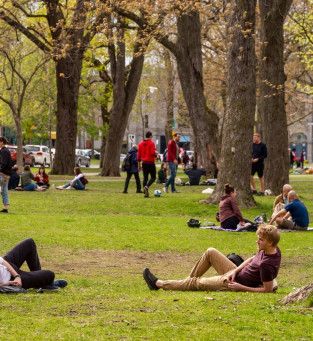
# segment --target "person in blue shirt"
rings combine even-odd
[[[275,215],[271,218],[270,224],[272,224],[275,220],[279,228],[293,230],[307,230],[309,223],[309,217],[307,209],[303,203],[299,199],[295,191],[293,190],[288,193],[288,197],[289,203],[280,211]]]

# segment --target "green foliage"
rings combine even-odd
[[[14,340],[21,337],[26,340],[70,340],[105,339],[192,340],[249,340],[260,339],[273,340],[310,339],[312,331],[312,315],[306,304],[282,306],[277,301],[293,290],[312,281],[312,263],[311,259],[313,232],[282,233],[280,245],[283,257],[281,270],[278,277],[279,289],[276,294],[266,294],[206,292],[150,292],[142,279],[142,269],[147,266],[159,277],[178,279],[186,276],[201,253],[209,246],[216,247],[225,253],[236,252],[247,258],[256,252],[256,237],[254,233],[223,232],[188,228],[186,222],[190,217],[213,221],[218,206],[199,205],[197,201],[206,197],[201,191],[204,187],[178,187],[180,194],[163,194],[159,199],[151,195],[155,189],[160,189],[163,185],[152,185],[150,199],[135,193],[135,183],[131,181],[127,195],[122,193],[124,181],[99,181],[99,177],[91,176],[87,191],[59,191],[50,189],[46,192],[10,192],[10,214],[1,216],[1,235],[0,256],[23,238],[32,237],[36,240],[43,268],[55,270],[57,278],[66,278],[70,285],[59,293],[38,295],[31,289],[27,295],[2,295],[0,317],[3,322],[0,328],[1,339]],[[243,210],[243,215],[249,219],[265,211],[270,215],[274,197],[257,197],[258,208]],[[312,220],[313,204],[309,182],[290,181],[306,204]],[[62,179],[52,176],[51,182],[58,186],[73,175]]]

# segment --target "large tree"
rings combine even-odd
[[[289,182],[289,164],[288,141],[287,121],[285,105],[285,86],[286,76],[284,70],[284,32],[283,28],[285,19],[293,0],[274,0],[270,2],[266,0],[259,0],[260,16],[260,52],[259,75],[259,90],[258,115],[260,119],[261,125],[262,140],[267,144],[268,152],[264,175],[266,188],[271,189],[274,194],[279,194],[282,190],[283,185]]]
[[[250,188],[251,152],[256,100],[255,92],[256,88],[255,68],[256,64],[254,31],[255,29],[255,12],[256,0],[230,0],[228,23],[227,63],[226,111],[223,124],[219,179],[215,189],[211,197],[201,203],[218,203],[223,193],[223,188],[225,183],[230,183],[236,186],[237,192],[237,201],[243,206],[247,207],[255,205]]]
[[[73,1],[46,0],[38,1],[16,1],[12,0],[1,4],[0,18],[14,29],[19,31],[32,41],[37,47],[52,57],[55,63],[55,70],[57,89],[57,109],[56,116],[57,120],[56,131],[57,136],[56,145],[56,155],[52,173],[57,174],[71,173],[75,163],[75,152],[77,129],[77,112],[80,78],[84,53],[93,37],[101,28],[106,11],[96,0],[92,1],[79,0]]]

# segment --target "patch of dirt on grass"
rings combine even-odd
[[[143,252],[123,250],[119,251],[107,250],[81,250],[70,252],[62,251],[62,262],[48,261],[43,263],[43,268],[51,269],[57,273],[68,273],[81,276],[90,277],[102,276],[104,274],[114,277],[124,277],[128,275],[141,274],[144,268],[148,267],[157,274],[163,275],[179,274],[187,276],[196,262],[202,254],[196,253],[164,252]],[[51,251],[57,255],[61,250],[55,250]],[[55,259],[52,254],[50,259]]]

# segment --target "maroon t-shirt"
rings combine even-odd
[[[281,254],[280,249],[276,246],[276,253],[270,255],[266,254],[263,250],[258,252],[250,263],[246,266],[238,273],[237,273],[235,278],[236,282],[249,287],[259,287],[263,282],[267,282],[271,281],[276,278],[279,270],[281,259]]]

